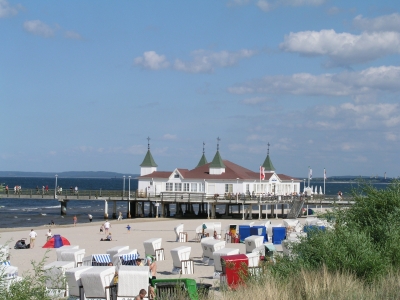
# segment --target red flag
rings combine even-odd
[[[264,180],[265,178],[265,171],[264,173],[265,169],[265,168],[261,166],[260,167],[260,180]]]

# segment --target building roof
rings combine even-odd
[[[204,165],[208,163],[204,153],[203,154],[197,166],[196,167],[196,168]]]
[[[223,168],[227,167],[225,166],[223,161],[218,150],[217,151],[213,159],[213,160],[209,166],[209,168]]]
[[[269,154],[268,154],[262,166],[263,168],[264,166],[265,171],[269,172],[274,171],[275,171],[275,169],[270,158]]]
[[[241,180],[250,180],[259,181],[260,177],[259,172],[255,172],[231,162],[227,160],[222,161],[225,167],[225,172],[219,175],[209,173],[210,163],[203,165],[192,170],[184,169],[177,169],[182,176],[186,180],[190,179],[201,180],[219,180],[234,181],[238,179]],[[156,171],[150,174],[138,177],[139,179],[141,178],[166,179],[170,177],[173,172],[171,171]],[[276,174],[280,179],[284,181],[294,179],[296,182],[298,179],[282,174]],[[268,181],[275,173],[266,173],[264,181]]]
[[[150,149],[149,148],[144,159],[141,165],[139,166],[144,167],[157,167],[157,165],[154,160],[150,151]]]

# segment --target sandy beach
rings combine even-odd
[[[19,274],[22,275],[27,271],[32,270],[31,261],[40,261],[45,256],[47,256],[46,263],[56,261],[56,250],[41,248],[46,242],[46,233],[50,227],[54,234],[59,234],[69,240],[72,245],[79,245],[80,249],[85,249],[85,255],[106,253],[107,249],[117,246],[128,246],[132,249],[137,249],[141,258],[144,258],[144,249],[143,242],[151,238],[162,238],[162,247],[165,253],[165,261],[157,261],[157,278],[178,278],[181,276],[171,273],[173,266],[170,250],[182,246],[191,246],[191,257],[194,261],[194,274],[188,275],[184,275],[185,278],[193,278],[198,282],[208,283],[213,284],[214,287],[219,285],[219,280],[213,279],[214,267],[202,265],[202,251],[200,243],[195,241],[195,228],[205,222],[213,221],[222,223],[222,238],[224,238],[226,230],[230,224],[243,224],[248,221],[237,220],[233,219],[220,219],[216,220],[198,219],[185,220],[183,219],[151,219],[147,218],[139,219],[110,220],[111,226],[110,232],[111,232],[114,240],[109,242],[99,241],[106,236],[99,232],[100,226],[105,222],[98,222],[79,224],[79,219],[76,228],[72,224],[72,216],[67,216],[71,218],[71,225],[53,226],[45,226],[34,228],[38,235],[34,249],[14,249],[14,244],[18,239],[26,238],[29,243],[29,233],[31,228],[0,229],[0,244],[9,243],[11,258],[11,264],[19,268]],[[184,224],[184,231],[188,233],[188,242],[184,243],[175,242],[176,236],[173,228],[182,223]],[[244,244],[234,244],[228,243],[226,247],[239,249],[241,253],[246,253]],[[283,219],[270,219],[273,225],[281,224]],[[129,223],[131,230],[128,234],[126,227]],[[254,219],[255,222],[260,221]]]

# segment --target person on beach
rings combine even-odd
[[[76,214],[73,218],[73,223],[75,228],[77,221],[77,219]]]
[[[8,185],[6,185],[5,189],[6,191],[7,196],[9,192],[9,188]]]
[[[112,241],[112,236],[110,232],[104,240],[102,237],[100,241]]]
[[[51,239],[52,235],[51,229],[50,228],[46,234],[45,235],[48,242],[50,239]]]
[[[108,233],[110,227],[111,229],[111,225],[109,221],[107,219],[106,222],[103,224],[106,236]]]
[[[90,214],[88,214],[89,222],[93,222],[92,221],[93,216]]]
[[[151,280],[156,279],[157,267],[156,262],[152,260],[154,259],[148,255],[146,258],[146,266],[149,266],[149,282],[151,285]]]
[[[129,224],[126,226],[127,230],[128,235],[130,232],[130,230],[131,228]]]
[[[136,266],[144,266],[144,265],[141,259],[140,258],[136,258]]]
[[[31,249],[34,248],[35,242],[36,236],[37,238],[37,234],[32,228],[30,234],[29,232],[30,242],[30,247]]]
[[[121,221],[122,219],[122,212],[119,212],[118,221]]]
[[[139,300],[144,299],[147,293],[145,289],[141,289],[139,293],[140,294],[136,296],[135,299],[135,300]]]
[[[103,224],[102,226],[101,224],[100,230],[100,234],[102,234],[104,230]]]

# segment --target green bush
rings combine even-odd
[[[299,243],[291,245],[293,256],[280,258],[275,265],[271,266],[271,273],[278,278],[287,278],[296,274],[302,270],[318,270],[324,265],[331,272],[344,272],[353,274],[358,278],[370,283],[380,278],[391,270],[400,267],[400,181],[394,181],[384,190],[378,190],[371,185],[363,184],[356,190],[352,192],[355,203],[347,209],[336,208],[325,217],[334,220],[334,230],[321,231],[316,229]]]

